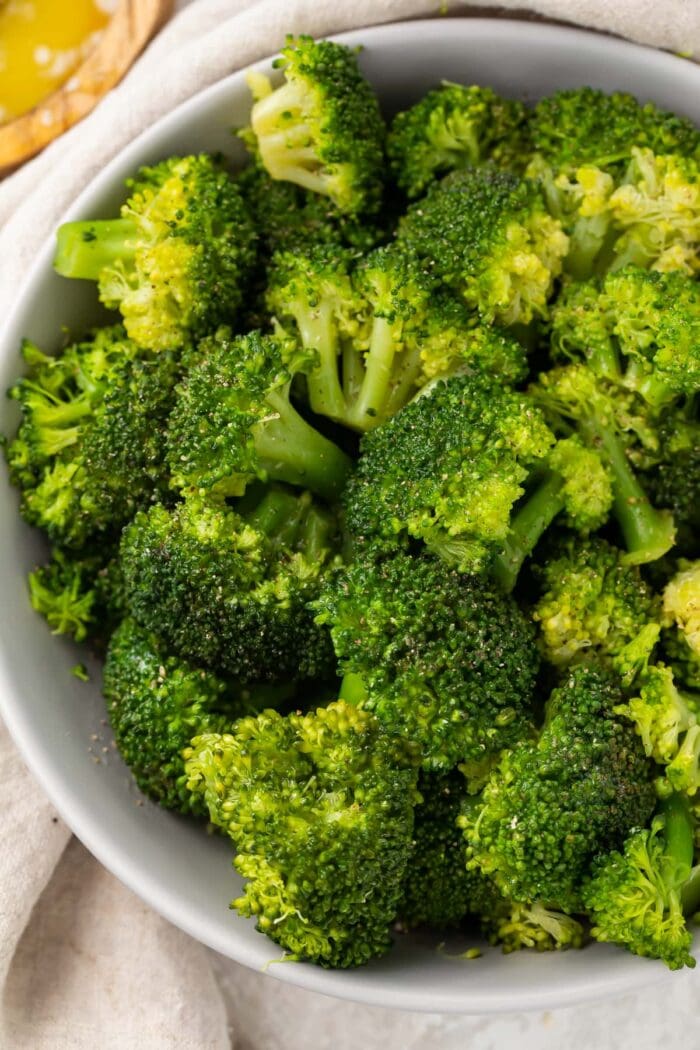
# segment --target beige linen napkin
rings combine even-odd
[[[0,818],[0,1049],[14,1050],[167,1050],[282,1049],[299,1046],[322,1050],[314,1015],[328,1016],[329,1000],[290,990],[268,979],[262,988],[241,975],[241,995],[225,989],[235,1017],[230,1029],[214,956],[159,917],[116,881],[71,836],[20,761],[4,729],[0,726],[0,781],[4,788]],[[37,249],[79,191],[127,142],[178,103],[210,83],[278,49],[288,31],[322,35],[371,24],[440,13],[440,0],[354,0],[183,0],[179,14],[159,36],[118,89],[105,98],[93,114],[0,186],[0,318],[6,315]],[[618,33],[636,41],[700,55],[700,1],[689,0],[504,0],[498,9],[528,12]],[[432,1045],[433,1022],[427,1019],[407,1029],[408,1019],[395,1021],[396,1046]],[[272,1035],[271,1018],[280,1011],[288,1020],[291,1000],[304,1004],[299,1032]],[[354,1045],[380,1046],[369,1023],[363,1022]],[[492,5],[475,1],[469,7],[475,13]],[[449,3],[447,14],[462,13],[464,6]],[[244,1030],[238,1030],[237,1005]],[[249,1009],[255,995],[260,1007]]]

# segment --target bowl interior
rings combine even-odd
[[[51,634],[27,604],[26,573],[45,552],[41,539],[18,519],[16,494],[3,479],[4,495],[0,505],[0,576],[4,600],[0,604],[0,710],[29,765],[69,825],[101,861],[154,908],[201,941],[250,967],[261,968],[281,954],[280,950],[227,908],[240,887],[227,843],[143,800],[114,749],[99,686],[99,667],[93,665],[91,683],[80,683],[69,671],[85,654]],[[586,84],[609,90],[627,90],[700,122],[700,70],[689,62],[610,38],[559,27],[490,19],[441,19],[398,24],[343,34],[341,41],[363,47],[360,61],[388,113],[407,106],[442,79],[489,85],[506,95],[531,100],[560,88]],[[519,953],[508,957],[488,948],[480,961],[468,963],[437,951],[438,937],[400,937],[390,955],[356,971],[334,972],[303,964],[270,966],[270,975],[320,992],[388,1006],[435,1011],[486,1012],[552,1007],[628,991],[664,978],[665,967],[602,945],[558,955]],[[65,218],[74,219],[113,214],[121,201],[123,179],[139,166],[175,153],[220,149],[238,164],[243,153],[229,129],[246,123],[250,99],[242,74],[234,74],[178,108],[135,140],[80,196]],[[59,346],[63,326],[77,335],[100,317],[92,284],[61,279],[51,271],[52,240],[50,236],[0,337],[0,386],[8,387],[21,369],[17,350],[24,335],[48,350]],[[0,432],[11,433],[16,424],[15,406],[5,402],[0,409]],[[269,60],[258,67],[270,71]]]

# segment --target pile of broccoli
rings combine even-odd
[[[51,557],[29,575],[30,600],[54,630],[104,654],[104,695],[117,746],[140,789],[156,803],[212,826],[230,839],[244,889],[232,905],[294,958],[337,968],[367,963],[415,925],[470,930],[508,951],[564,949],[606,940],[675,968],[693,965],[689,922],[700,904],[700,133],[689,122],[629,97],[585,88],[561,92],[528,108],[485,87],[443,83],[387,124],[353,51],[333,42],[289,38],[271,78],[253,73],[247,168],[232,173],[221,156],[169,157],[131,178],[119,216],[69,223],[58,230],[57,272],[95,282],[101,303],[121,315],[50,356],[26,341],[24,375],[10,391],[22,418],[5,451],[23,517],[48,537]]]

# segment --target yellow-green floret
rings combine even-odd
[[[59,229],[55,267],[62,276],[98,280],[100,297],[107,307],[120,309],[128,335],[139,345],[154,350],[173,349],[235,317],[243,298],[255,260],[255,232],[243,197],[218,158],[204,155],[170,158],[150,168],[143,168],[127,185],[132,194],[122,207],[119,219],[85,220],[66,224]]]
[[[547,315],[550,294],[568,248],[568,238],[557,221],[548,214],[538,185],[509,173],[483,169],[472,169],[453,173],[431,186],[425,198],[412,204],[399,226],[399,238],[407,249],[422,259],[438,279],[464,298],[466,304],[485,320],[504,324],[529,323],[533,318]]]
[[[583,897],[592,921],[592,935],[596,940],[615,943],[640,956],[662,959],[671,970],[696,965],[691,953],[692,935],[686,924],[683,911],[682,890],[691,874],[693,859],[693,822],[686,802],[679,796],[672,796],[661,805],[649,827],[632,831],[621,850],[598,856],[594,862],[591,875],[584,886]]]
[[[188,788],[207,803],[212,822],[227,831],[237,848],[235,867],[246,881],[244,892],[232,905],[242,916],[255,916],[259,928],[296,958],[336,967],[357,966],[386,951],[390,943],[388,928],[394,918],[411,853],[417,770],[409,746],[389,737],[371,714],[339,701],[305,716],[293,714],[284,718],[272,711],[238,721],[229,734],[205,734],[193,740],[186,757]]]
[[[315,41],[307,35],[289,39],[275,65],[283,72],[284,81],[276,88],[266,75],[255,72],[249,74],[248,81],[255,100],[251,113],[251,126],[242,135],[255,148],[262,164],[273,179],[290,181],[308,190],[330,198],[340,211],[348,213],[374,213],[381,204],[384,128],[376,96],[358,69],[356,51],[331,41]]]

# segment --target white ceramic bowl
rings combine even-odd
[[[231,850],[225,841],[142,800],[121,760],[112,749],[99,687],[99,668],[87,686],[69,674],[79,657],[75,646],[53,636],[27,601],[26,574],[43,552],[41,540],[18,518],[16,493],[6,488],[0,506],[0,711],[32,771],[74,832],[107,868],[168,919],[220,953],[259,970],[281,951],[227,906],[241,885],[231,866]],[[607,37],[559,27],[502,20],[445,18],[356,31],[338,38],[350,45],[362,44],[361,64],[389,113],[410,104],[441,79],[490,85],[503,94],[531,100],[560,88],[584,85],[627,91],[700,121],[700,69],[687,61]],[[490,949],[476,962],[457,961],[437,952],[437,938],[401,937],[388,955],[359,970],[333,972],[305,964],[270,966],[271,976],[323,993],[386,1006],[427,1011],[491,1012],[554,1007],[628,991],[665,979],[665,967],[604,945],[560,954],[503,954]],[[220,150],[236,158],[241,154],[228,129],[246,122],[250,101],[242,74],[235,74],[201,93],[149,128],[113,161],[82,194],[64,218],[78,219],[112,214],[123,196],[123,179],[142,164],[187,151]],[[77,334],[99,316],[94,287],[89,282],[65,281],[52,272],[53,231],[47,230],[47,243],[30,274],[0,341],[0,387],[6,388],[18,374],[20,337],[28,336],[45,348],[56,347],[64,324]],[[13,405],[2,404],[0,430],[7,434],[17,425]],[[258,67],[269,73],[270,60]]]

